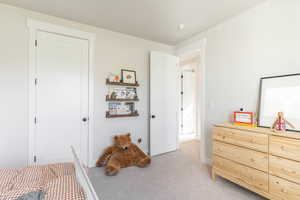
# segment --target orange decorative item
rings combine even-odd
[[[255,114],[252,112],[247,112],[237,111],[239,112],[234,112],[234,121],[233,121],[235,125],[246,126],[255,126],[255,118],[254,120]]]
[[[293,125],[284,118],[284,114],[283,112],[279,112],[276,120],[273,124],[271,128],[274,132],[285,132],[286,130],[286,124],[290,126],[292,128],[296,128]]]
[[[117,74],[114,78],[114,82],[120,82],[120,78]]]

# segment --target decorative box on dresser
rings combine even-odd
[[[236,126],[231,124],[224,124],[222,125],[215,125],[213,129],[213,158],[212,177],[220,176],[246,188],[267,198],[273,200],[300,200],[300,133],[295,132],[275,133],[269,129],[265,128],[252,128],[240,126]]]

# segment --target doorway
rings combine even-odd
[[[196,148],[196,150],[202,163],[207,163],[205,153],[205,136],[203,128],[204,127],[205,103],[205,47],[206,41],[202,41],[199,49],[189,50],[185,49],[178,51],[176,56],[158,52],[151,52],[150,61],[150,114],[149,118],[150,124],[149,131],[150,135],[149,139],[150,155],[153,156],[175,151],[179,149],[182,151],[180,141],[181,126],[183,119],[183,113],[181,107],[182,103],[181,86],[181,75],[183,67],[180,66],[195,65],[195,70],[186,70],[192,72],[190,76],[195,76],[195,89],[192,93],[194,105],[193,105],[196,117],[192,117],[194,125],[188,129],[196,130],[191,139],[186,142],[192,142],[191,147]]]
[[[93,34],[83,32],[33,20],[29,20],[28,24],[30,28],[30,51],[29,104],[29,165],[41,165],[62,162],[72,162],[73,158],[70,147],[73,146],[79,154],[80,158],[86,166],[91,166],[93,129],[93,100],[93,43]]]
[[[198,57],[198,65],[196,69],[196,104],[197,118],[196,129],[200,139],[200,143],[199,147],[200,151],[200,159],[202,163],[211,164],[210,155],[207,149],[210,138],[208,134],[206,134],[205,124],[206,106],[205,98],[206,94],[205,87],[206,89],[206,61],[205,63],[206,55],[206,51],[207,39],[203,38],[188,45],[181,46],[176,49],[176,55],[179,56],[181,63],[188,59],[188,57]],[[180,124],[178,124],[178,128],[180,131]]]
[[[185,142],[193,140],[200,140],[200,134],[197,130],[197,123],[198,121],[197,116],[197,112],[198,107],[197,102],[197,69],[200,62],[200,56],[195,55],[180,57],[180,62],[181,78],[180,82],[181,84],[181,88],[180,111],[181,111],[180,115],[179,130],[180,128],[179,135],[179,142]]]

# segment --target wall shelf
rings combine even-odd
[[[106,99],[106,101],[109,102],[137,102],[140,100],[138,98],[134,99],[114,99],[110,98],[107,94]]]
[[[128,114],[120,115],[112,115],[107,112],[106,113],[106,118],[116,118],[131,117],[137,117],[140,115],[137,113]]]
[[[130,114],[110,114],[110,111],[107,111],[106,114],[106,118],[122,118],[133,117],[137,117],[139,116],[138,111],[135,110],[135,102],[137,102],[140,100],[138,99],[136,91],[138,86],[139,88],[139,83],[137,82],[133,84],[129,83],[117,82],[112,82],[108,79],[106,79],[106,84],[108,87],[109,89],[109,86],[132,87],[130,88],[123,88],[127,91],[128,90],[133,90],[134,93],[135,91],[135,98],[133,99],[125,98],[127,99],[115,98],[111,98],[112,93],[110,93],[116,89],[117,91],[117,88],[111,87],[112,91],[111,92],[110,90],[108,95],[106,95],[106,103],[107,101],[109,106],[109,110],[111,109],[110,106],[111,104],[112,106],[115,104],[118,106],[120,104],[120,106],[126,106],[126,104],[132,113]],[[128,96],[123,96],[126,97],[131,97],[132,95]],[[120,103],[116,103],[116,102],[120,102]],[[116,96],[113,97],[117,97],[117,94]]]
[[[116,82],[112,82],[108,80],[110,79],[106,79],[106,85],[122,86],[139,87],[139,83],[137,82],[134,84],[128,83]]]

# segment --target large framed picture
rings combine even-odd
[[[290,128],[289,130],[300,131],[300,74],[290,74],[292,75],[275,76],[271,77],[267,77],[261,78],[260,85],[260,99],[258,116],[259,116],[258,122],[258,126],[263,127],[271,127],[273,123],[276,119],[278,112],[283,112],[285,119],[292,123],[295,127],[295,129]]]
[[[123,69],[121,71],[121,79],[123,83],[136,84],[137,80],[136,82],[136,71]]]

